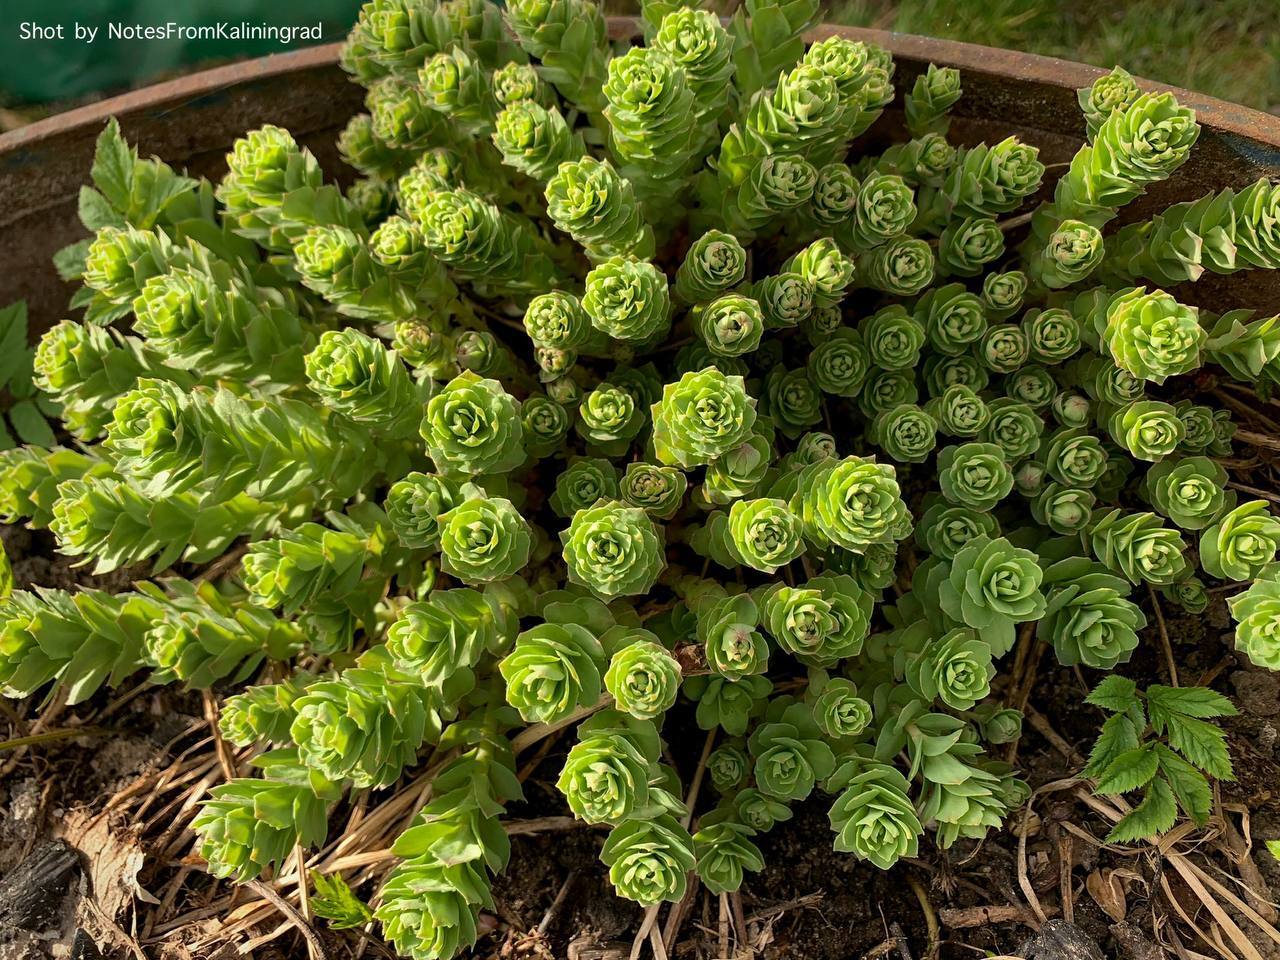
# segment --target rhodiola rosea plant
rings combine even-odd
[[[84,317],[54,326],[36,350],[36,385],[61,406],[66,445],[0,453],[0,504],[6,519],[52,530],[60,550],[99,572],[150,563],[153,575],[126,592],[19,590],[0,605],[0,680],[12,697],[58,689],[74,704],[133,675],[219,693],[222,738],[241,748],[259,744],[258,773],[214,786],[195,819],[198,852],[214,875],[247,882],[326,841],[332,805],[430,769],[431,791],[372,901],[384,934],[405,957],[445,958],[471,945],[510,847],[500,817],[522,791],[515,756],[538,737],[569,730],[557,785],[574,817],[608,828],[600,851],[616,893],[649,906],[681,899],[693,874],[713,893],[736,891],[763,860],[755,840],[813,794],[826,796],[835,849],[878,866],[987,835],[1028,798],[1028,786],[990,748],[1018,738],[1022,715],[991,692],[1017,644],[1046,643],[1061,664],[1116,673],[1143,641],[1150,591],[1192,613],[1208,604],[1205,578],[1243,586],[1231,599],[1240,650],[1256,664],[1280,668],[1280,523],[1261,500],[1237,498],[1222,464],[1235,430],[1227,411],[1198,402],[1197,372],[1269,387],[1280,380],[1278,318],[1197,310],[1163,289],[1203,275],[1280,266],[1280,189],[1262,181],[1108,231],[1121,209],[1184,163],[1200,132],[1192,111],[1116,70],[1079,95],[1089,138],[1038,205],[1047,174],[1035,148],[1015,137],[963,147],[947,138],[960,75],[934,66],[898,92],[887,51],[839,36],[807,44],[817,0],[750,0],[731,21],[661,0],[644,4],[643,43],[610,43],[600,8],[585,0],[372,0],[346,44],[343,64],[369,95],[338,144],[361,178],[343,192],[286,130],[265,126],[237,141],[218,184],[187,178],[105,131],[80,209],[94,237],[59,256]],[[1092,699],[1111,714],[1087,770],[1107,793],[1143,792],[1112,840],[1136,840],[1209,815],[1208,780],[1232,774],[1215,718],[1231,708],[1213,693],[1111,680]],[[901,96],[908,137],[879,154],[860,149],[858,138]],[[663,741],[713,732],[698,770],[677,771]],[[363,923],[362,905],[326,880],[317,899]]]

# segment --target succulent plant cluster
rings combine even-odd
[[[221,735],[235,746],[261,745],[260,775],[217,786],[194,824],[212,873],[247,881],[326,837],[326,808],[344,793],[391,786],[429,754],[437,768],[429,801],[394,847],[399,861],[376,894],[376,919],[405,957],[445,958],[470,945],[510,848],[499,817],[521,794],[512,735],[528,725],[573,729],[557,784],[574,816],[609,829],[601,852],[617,894],[648,905],[682,898],[692,872],[713,892],[735,891],[763,863],[757,840],[809,796],[826,795],[835,848],[885,869],[921,848],[982,838],[1028,797],[1028,786],[989,748],[1017,739],[1022,721],[999,677],[1017,644],[1045,643],[1062,664],[1114,671],[1143,643],[1149,588],[1191,613],[1207,605],[1205,578],[1249,585],[1230,600],[1240,648],[1254,663],[1280,669],[1280,522],[1259,499],[1239,499],[1222,465],[1235,431],[1228,412],[1197,402],[1197,374],[1280,384],[1280,320],[1234,310],[1217,317],[1153,285],[1280,263],[1280,186],[1229,190],[1101,235],[1123,207],[1184,163],[1199,131],[1192,111],[1114,71],[1080,95],[1090,135],[1051,190],[1037,148],[1016,138],[976,144],[948,139],[960,74],[935,66],[899,87],[908,136],[880,151],[860,140],[898,93],[888,52],[839,35],[807,44],[817,0],[749,0],[731,22],[663,0],[645,0],[642,45],[615,40],[591,0],[370,0],[342,57],[369,97],[338,142],[360,179],[341,191],[287,131],[267,125],[237,141],[220,183],[190,179],[129,149],[113,125],[104,132],[82,210],[93,237],[60,255],[85,318],[53,327],[35,353],[36,384],[61,407],[68,445],[0,453],[0,516],[52,531],[61,550],[101,572],[150,562],[155,578],[126,593],[19,591],[0,604],[0,683],[15,697],[60,684],[73,703],[144,668],[156,682],[222,690]],[[663,739],[686,741],[691,725],[719,736],[705,769],[718,800],[693,808]],[[1137,750],[1147,722],[1132,690],[1122,746]],[[1186,762],[1153,740],[1147,753],[1177,775]],[[1186,814],[1208,815],[1198,787]]]

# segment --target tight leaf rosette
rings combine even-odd
[[[1068,666],[1080,664],[1098,669],[1112,669],[1120,663],[1128,661],[1139,642],[1138,632],[1146,626],[1146,616],[1129,598],[1130,586],[1123,577],[1117,576],[1106,567],[1082,557],[1072,557],[1047,566],[1044,575],[1044,588],[1047,599],[1044,614],[1036,628],[1038,637],[1052,644],[1059,662]]]
[[[835,758],[831,748],[825,741],[808,705],[798,702],[786,708],[777,722],[765,722],[749,737],[749,748],[754,761],[754,776],[759,789],[767,795],[783,801],[801,800],[808,796],[818,782],[824,780],[835,771]]]
[[[837,852],[851,853],[885,871],[903,857],[911,858],[917,856],[919,839],[924,831],[909,795],[910,784],[900,771],[888,764],[855,759],[843,762],[826,783],[826,789],[838,795],[829,812],[831,826],[836,835],[834,846]]]
[[[757,629],[760,621],[759,609],[750,596],[743,594],[704,600],[697,614],[696,633],[698,641],[703,645],[708,663],[712,670],[729,680],[736,680],[763,673],[767,667],[769,649],[766,641]]]
[[[1235,506],[1235,494],[1226,490],[1227,473],[1221,465],[1206,457],[1194,456],[1179,459],[1169,458],[1153,465],[1147,472],[1144,483],[1150,501],[1157,510],[1184,530],[1198,530],[1210,525],[1221,513]]]
[[[747,255],[740,241],[732,234],[712,228],[692,242],[676,274],[674,292],[677,298],[686,304],[707,302],[735,287],[745,278]]]
[[[605,656],[599,640],[586,626],[574,623],[543,623],[519,634],[511,651],[498,665],[506,687],[506,699],[527,722],[555,723],[581,706],[594,704],[600,697]]]
[[[800,518],[794,514],[785,500],[765,498],[735,501],[729,510],[728,527],[730,549],[745,565],[765,573],[772,573],[799,557],[805,551]]]
[[[654,819],[629,819],[611,830],[600,857],[609,868],[609,877],[619,895],[648,907],[665,901],[676,902],[683,896],[687,885],[686,875],[694,869],[696,861],[693,840],[686,829],[671,815],[662,815]]]
[[[1280,669],[1280,581],[1264,576],[1251,584],[1248,589],[1228,600],[1231,615],[1236,622],[1235,645],[1256,666],[1272,670]]]
[[[578,732],[578,741],[570,750],[557,784],[574,814],[587,823],[620,823],[648,803],[648,784],[657,755],[657,732],[648,721],[632,724],[616,711],[605,710],[584,723]]]
[[[639,719],[646,720],[657,719],[675,703],[681,679],[681,666],[655,636],[645,631],[638,631],[635,639],[613,654],[604,678],[605,687],[613,697],[619,709]]]
[[[428,401],[420,429],[429,454],[440,472],[446,475],[469,478],[478,474],[504,472],[517,467],[524,458],[522,425],[517,401],[496,380],[484,379],[468,370],[450,381]]]
[[[990,693],[990,683],[995,674],[992,645],[978,638],[986,634],[966,627],[951,630],[928,644],[924,651],[907,663],[906,678],[912,689],[928,702],[938,699],[953,710],[968,710]]]
[[[849,457],[842,460],[826,459],[804,469],[791,505],[803,521],[806,539],[819,548],[832,544],[859,553],[874,544],[888,543],[905,538],[910,533],[910,515],[902,498],[893,466],[857,457]]]
[[[413,549],[431,549],[438,545],[440,537],[440,518],[457,504],[461,490],[456,483],[440,475],[413,472],[392,485],[387,494],[384,505],[390,525],[403,545]]]
[[[1099,332],[1111,357],[1117,365],[1136,377],[1161,384],[1169,377],[1187,373],[1202,364],[1202,351],[1207,335],[1199,320],[1197,309],[1179,303],[1165,291],[1135,287],[1115,295],[1106,306],[1104,329]]]
[[[1124,576],[1132,584],[1145,582],[1159,586],[1173,583],[1180,579],[1187,566],[1187,547],[1178,531],[1165,526],[1160,517],[1146,512],[1127,512],[1117,508],[1094,515],[1088,533],[1090,544],[1095,557],[1109,569]],[[1202,564],[1204,564],[1204,539],[1217,533],[1212,525],[1202,535]]]
[[[721,356],[735,357],[754,352],[759,346],[764,330],[764,317],[758,302],[748,297],[732,295],[724,295],[694,311],[698,333],[712,353]]]
[[[873,718],[871,705],[857,694],[857,688],[852,682],[844,678],[833,678],[826,682],[814,702],[814,718],[826,736],[838,740],[857,737],[871,724]]]
[[[1244,581],[1256,578],[1266,566],[1275,561],[1277,552],[1280,548],[1280,521],[1271,513],[1266,501],[1256,500],[1240,504],[1203,530],[1199,542],[1200,562],[1206,573],[1222,579]]]
[[[569,581],[586,587],[602,599],[645,594],[651,589],[665,565],[662,532],[644,510],[615,501],[602,503],[575,512],[568,528],[560,534]]]
[[[502,498],[475,497],[461,503],[439,517],[442,570],[467,583],[481,583],[508,578],[517,573],[528,564],[533,542],[531,527],[512,502]]]
[[[670,325],[670,304],[667,280],[660,270],[651,263],[629,257],[613,257],[601,263],[587,275],[582,305],[595,329],[618,340],[641,343],[652,341],[665,333]]]
[[[748,395],[742,377],[725,375],[715,368],[707,368],[697,372],[686,373],[677,382],[664,385],[661,399],[652,406],[653,441],[658,461],[686,469],[713,462],[745,441],[756,421],[755,400]]]
[[[951,620],[968,625],[977,632],[995,655],[1002,655],[1014,646],[1017,624],[1041,618],[1045,608],[1045,599],[1040,589],[1043,574],[1034,552],[1013,546],[1007,539],[981,537],[969,541],[956,554],[945,577],[928,580],[931,587],[936,583],[938,604]]]
[[[653,517],[660,520],[670,519],[679,510],[689,483],[684,473],[675,467],[658,465],[641,461],[633,461],[627,465],[625,472],[619,483],[620,498],[630,506],[642,508]]]
[[[944,448],[938,454],[939,486],[944,497],[955,504],[976,509],[990,509],[1009,494],[1013,487],[1013,476],[1006,462],[1003,448],[991,443],[973,442]]]

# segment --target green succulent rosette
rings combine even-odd
[[[983,279],[981,300],[989,317],[994,320],[1003,320],[1014,314],[1021,308],[1029,283],[1028,277],[1023,271],[1014,270],[1002,272],[988,272]]]
[[[1133,585],[1144,582],[1157,586],[1173,583],[1180,579],[1187,566],[1187,547],[1178,530],[1166,527],[1157,515],[1144,512],[1126,512],[1117,508],[1106,512],[1096,513],[1088,532],[1089,543],[1096,558],[1110,570],[1123,576]],[[1214,528],[1210,526],[1201,537],[1210,536]],[[1202,545],[1200,561],[1204,564],[1204,549]]]
[[[618,895],[648,906],[666,901],[675,902],[683,897],[687,884],[686,875],[694,869],[696,861],[693,841],[687,830],[671,815],[665,814],[653,819],[629,819],[614,827],[604,845],[600,858],[609,868],[610,879]]]
[[[720,794],[728,794],[740,785],[750,774],[750,760],[741,746],[736,743],[730,742],[719,746],[708,756],[707,769],[713,785]]]
[[[1183,530],[1200,530],[1212,523],[1224,512],[1235,507],[1236,495],[1226,489],[1228,475],[1221,465],[1207,457],[1196,456],[1181,458],[1169,458],[1152,465],[1147,471],[1143,485],[1144,493],[1158,512],[1167,517]]]
[[[1208,337],[1200,322],[1197,308],[1181,305],[1171,295],[1159,290],[1148,293],[1145,288],[1135,287],[1115,295],[1106,305],[1105,328],[1099,332],[1109,354],[1117,365],[1135,377],[1162,384],[1168,377],[1187,373],[1202,365],[1202,350]]]
[[[713,229],[699,236],[690,246],[675,276],[674,294],[681,302],[691,304],[708,302],[737,286],[745,278],[747,255],[741,243],[733,234]]]
[[[920,355],[926,340],[926,330],[920,319],[912,316],[903,306],[894,304],[880,310],[859,324],[858,331],[862,336],[872,363],[881,368],[891,370],[902,370],[913,369],[919,365]]]
[[[213,787],[191,823],[198,839],[200,856],[206,861],[210,873],[219,879],[233,878],[238,882],[249,882],[271,866],[281,866],[299,843],[305,848],[321,845],[327,833],[327,801],[316,794],[302,776],[301,782],[279,779],[238,778]]]
[[[526,308],[522,324],[536,346],[557,348],[564,350],[575,349],[589,342],[592,336],[591,322],[579,299],[571,294],[558,290],[533,297]]]
[[[568,234],[586,250],[589,256],[598,261],[618,256],[648,257],[653,251],[653,233],[645,223],[630,181],[619,175],[609,162],[585,157],[562,163],[547,184],[545,193],[548,215],[560,230]]]
[[[910,534],[910,515],[902,498],[895,469],[890,465],[858,457],[848,457],[840,460],[826,459],[803,469],[791,502],[792,509],[802,518],[806,538],[815,548],[824,549],[832,545],[858,554],[875,544],[889,544]]]
[[[949,223],[943,230],[939,239],[937,255],[939,275],[947,276],[976,277],[983,273],[986,265],[1000,258],[1005,252],[1004,232],[995,220],[988,217],[968,217]]]
[[[578,407],[577,431],[591,448],[614,456],[624,454],[645,425],[644,410],[638,406],[635,394],[621,386],[605,381],[592,390],[585,393]]]
[[[825,784],[827,790],[838,795],[829,812],[831,826],[836,835],[834,847],[837,852],[850,853],[886,871],[901,858],[915,857],[918,853],[918,841],[924,831],[908,793],[910,787],[906,778],[894,766],[868,760],[854,759],[844,761]]]
[[[656,519],[667,520],[675,515],[683,503],[688,481],[683,472],[674,467],[658,465],[641,461],[634,461],[628,464],[619,484],[620,498],[629,505],[643,509]]]
[[[1198,577],[1190,576],[1182,579],[1173,584],[1161,588],[1161,595],[1166,599],[1176,604],[1186,613],[1194,616],[1203,613],[1209,606],[1210,598],[1205,585]]]
[[[990,373],[972,354],[962,354],[958,356],[935,355],[926,358],[923,369],[925,387],[931,397],[939,396],[950,386],[959,384],[969,387],[977,392],[985,390],[990,382]]]
[[[530,64],[511,61],[495,69],[491,77],[491,83],[494,96],[500,105],[507,106],[522,101],[533,101],[545,105],[551,102],[552,98],[551,92],[538,74],[536,67]]]
[[[1231,616],[1237,623],[1235,634],[1235,648],[1245,654],[1254,665],[1271,670],[1280,669],[1280,582],[1268,577],[1263,577],[1251,583],[1247,589],[1228,600]]]
[[[1044,456],[1045,469],[1053,479],[1068,487],[1091,488],[1098,484],[1107,470],[1108,455],[1100,439],[1083,428],[1062,428],[1047,438]]]
[[[696,633],[698,642],[703,646],[709,666],[713,672],[728,680],[739,680],[763,673],[767,669],[769,649],[767,642],[757,629],[760,622],[759,609],[749,594],[740,594],[705,600],[697,612]]]
[[[844,678],[837,677],[829,680],[824,684],[814,701],[814,717],[819,727],[826,736],[834,740],[846,740],[857,737],[870,726],[873,719],[872,706],[857,694],[856,685]]]
[[[400,542],[411,549],[432,549],[438,546],[440,537],[440,517],[456,506],[460,498],[460,486],[453,481],[439,474],[427,474],[415,471],[393,484],[388,490],[383,505],[392,528]]]
[[[750,500],[738,500],[732,504],[728,517],[729,550],[744,564],[765,573],[772,573],[799,557],[805,551],[800,519],[791,511],[786,501],[779,499],[762,498]]]
[[[863,179],[857,192],[852,226],[848,228],[848,238],[851,246],[860,250],[868,250],[903,235],[916,217],[916,208],[913,191],[899,175],[875,173]]]
[[[919,391],[913,373],[905,371],[890,371],[872,368],[865,380],[858,398],[858,405],[864,416],[873,419],[878,414],[902,404],[916,403],[919,399]]]
[[[1095,491],[1079,488],[1065,487],[1056,482],[1051,482],[1044,485],[1032,500],[1031,506],[1032,516],[1036,521],[1064,537],[1082,532],[1089,524],[1098,499]]]
[[[933,281],[938,268],[938,262],[934,250],[925,240],[915,237],[899,237],[866,253],[859,261],[858,285],[899,297],[915,296],[927,288]]]
[[[947,206],[956,218],[989,218],[1014,211],[1039,188],[1045,168],[1038,158],[1038,149],[1022,142],[1017,137],[1011,136],[993,145],[983,144],[960,150],[955,164],[941,191]]]
[[[653,586],[665,565],[662,532],[643,510],[616,502],[606,502],[575,512],[568,528],[560,534],[570,582],[584,586],[603,599],[647,593]]]
[[[1028,311],[1021,321],[1021,327],[1028,341],[1031,357],[1040,363],[1053,364],[1062,363],[1078,353],[1082,346],[1082,332],[1080,323],[1070,311],[1060,308],[1048,308]]]
[[[1113,440],[1136,459],[1150,461],[1158,461],[1172,454],[1185,439],[1185,426],[1172,405],[1155,400],[1141,400],[1117,408],[1108,419],[1107,428]]]
[[[325,405],[356,421],[393,435],[411,434],[421,416],[422,392],[394,352],[388,350],[378,341],[352,328],[324,332],[315,350],[306,356],[306,372],[308,384]]]
[[[950,124],[945,113],[960,99],[961,87],[959,70],[951,67],[940,67],[930,62],[925,72],[919,75],[905,99],[904,110],[908,132],[913,137],[920,137],[930,132],[944,134]]]
[[[783,153],[765,155],[757,162],[741,185],[727,196],[723,205],[723,221],[734,233],[748,237],[753,236],[774,220],[807,207],[812,198],[817,179],[817,169],[801,156]]]
[[[1033,552],[1014,546],[1004,538],[979,537],[969,540],[958,550],[947,569],[939,567],[937,576],[929,576],[929,588],[937,590],[937,602],[944,613],[954,622],[964,624],[978,632],[995,656],[1001,656],[1014,646],[1017,623],[1038,619],[1043,614],[1045,599],[1040,589],[1043,573]]]
[[[733,799],[732,808],[735,819],[758,832],[766,832],[779,822],[784,822],[791,819],[792,813],[789,807],[783,802],[764,794],[753,786],[739,790]]]
[[[447,476],[470,477],[481,474],[506,472],[518,466],[524,459],[522,424],[518,404],[496,380],[482,378],[469,370],[449,382],[428,400],[420,428],[427,450],[439,471]]]
[[[619,340],[638,343],[652,343],[666,333],[672,319],[666,276],[653,263],[628,257],[615,257],[604,261],[588,273],[582,305],[593,327],[602,333]]]
[[[540,183],[546,184],[556,175],[562,164],[575,162],[584,156],[585,148],[580,135],[571,130],[565,118],[556,106],[543,104],[533,99],[522,99],[505,106],[495,117],[492,141],[504,164]]]
[[[765,324],[764,317],[758,302],[751,298],[735,294],[727,294],[696,308],[693,312],[695,325],[699,335],[713,354],[723,356],[736,357],[753,352],[759,347]]]
[[[975,509],[990,509],[1011,493],[1014,479],[1005,458],[1005,451],[998,444],[983,442],[970,442],[963,444],[945,447],[938,453],[938,482],[943,496],[950,502]]]
[[[1093,406],[1088,397],[1081,393],[1073,390],[1058,393],[1051,402],[1050,411],[1060,427],[1073,428],[1082,427],[1090,423],[1093,410]]]
[[[594,506],[598,500],[616,500],[619,493],[619,480],[617,468],[607,459],[594,457],[582,457],[572,461],[556,478],[555,489],[549,500],[550,507],[561,517],[570,518],[578,511]]]
[[[588,823],[619,823],[628,819],[649,803],[649,782],[658,754],[657,731],[647,719],[635,724],[614,710],[606,710],[594,716],[580,727],[577,742],[570,750],[557,783],[575,816]]]
[[[621,165],[621,173],[642,187],[643,193],[649,193],[661,183],[674,181],[688,172],[704,144],[701,130],[689,121],[697,100],[684,71],[662,48],[652,47],[635,47],[609,61],[607,78],[601,90],[607,101],[603,111],[610,128],[610,146]]]
[[[797,703],[787,707],[777,721],[762,723],[749,737],[749,746],[754,762],[754,775],[758,788],[767,795],[783,801],[800,801],[810,794],[817,783],[824,780],[834,772],[836,763],[831,747],[826,743],[808,705]]]
[[[1030,357],[1030,346],[1027,336],[1019,326],[1009,323],[990,325],[977,345],[978,358],[987,368],[998,374],[1014,374],[1022,368]]]
[[[1103,123],[1116,111],[1126,109],[1141,93],[1131,74],[1118,66],[1097,79],[1088,87],[1077,91],[1078,102],[1085,117],[1090,139],[1095,138]]]
[[[657,459],[662,463],[687,469],[711,463],[742,444],[750,435],[756,420],[755,400],[747,394],[742,377],[725,375],[715,368],[707,368],[696,372],[685,373],[678,381],[664,385],[661,399],[652,405],[653,443]]]
[[[818,170],[812,196],[805,212],[806,217],[822,228],[844,228],[855,216],[860,184],[856,176],[847,163],[834,162],[823,166]]]
[[[757,872],[764,868],[764,858],[759,849],[749,838],[757,832],[746,824],[735,822],[727,817],[720,819],[713,813],[700,820],[700,828],[693,836],[697,875],[710,892],[719,895],[739,890],[743,884],[745,870]]]
[[[789,370],[782,366],[775,366],[765,378],[766,411],[781,433],[790,437],[797,437],[821,421],[822,393],[805,366]]]
[[[881,447],[890,458],[900,463],[923,463],[937,445],[938,421],[923,408],[914,404],[901,404],[878,414],[869,427],[867,433],[869,440]]]
[[[574,623],[542,623],[519,634],[510,652],[497,664],[506,686],[506,701],[518,710],[526,722],[556,723],[578,708],[594,704],[601,696],[605,654],[596,636],[584,626]]]
[[[488,882],[473,863],[465,862],[449,866],[429,856],[404,860],[389,875],[380,892],[381,902],[373,915],[381,922],[383,934],[399,953],[412,957],[435,958],[451,957],[475,942],[479,935],[478,918],[480,909],[492,903]]]
[[[1035,279],[1051,289],[1061,289],[1083,281],[1101,264],[1105,250],[1101,233],[1096,226],[1076,220],[1064,220],[1050,235],[1046,244],[1029,263],[1029,271]]]
[[[667,55],[683,70],[687,84],[693,95],[693,109],[700,123],[718,119],[727,104],[730,87],[729,79],[734,70],[733,57],[734,40],[711,11],[675,6],[661,18],[651,42],[654,47]]]
[[[455,128],[472,136],[486,136],[492,131],[498,104],[493,94],[490,75],[478,61],[465,49],[455,46],[448,50],[437,53],[424,63],[418,74],[419,84],[429,106],[446,117]]]
[[[660,642],[647,631],[639,631],[638,638],[614,653],[604,677],[605,688],[613,697],[619,709],[641,720],[653,720],[662,716],[676,702],[681,678],[681,666]]]
[[[528,564],[533,544],[533,530],[514,504],[503,498],[474,497],[460,503],[439,517],[441,561],[443,571],[467,583],[484,583],[509,577],[517,573]]]
[[[939,353],[951,356],[964,354],[983,337],[989,325],[981,300],[958,283],[952,283],[929,291],[917,301],[913,313],[914,319],[924,327],[931,347]]]
[[[751,295],[760,305],[764,316],[766,329],[773,330],[797,326],[809,318],[814,308],[814,287],[812,282],[798,273],[779,273],[765,278],[751,287]]]
[[[1138,634],[1146,625],[1146,616],[1129,598],[1130,588],[1128,581],[1085,557],[1072,557],[1046,566],[1044,584],[1047,600],[1044,614],[1036,628],[1038,638],[1051,644],[1060,663],[1067,666],[1081,665],[1109,670],[1130,659],[1139,642]]]
[[[751,720],[763,712],[766,698],[772,689],[772,684],[767,678],[757,675],[747,675],[737,679],[729,679],[719,675],[707,676],[694,675],[686,678],[681,691],[697,703],[696,722],[701,729],[709,730],[719,727],[730,735],[739,736],[745,734]]]
[[[969,543],[980,538],[997,538],[999,534],[999,523],[990,512],[950,504],[934,494],[934,499],[926,508],[917,525],[915,536],[916,542],[934,556],[947,561],[953,560],[962,548]]]
[[[847,290],[854,281],[855,262],[843,253],[832,238],[823,238],[813,242],[784,262],[779,272],[786,273],[797,273],[813,285],[813,302],[815,306],[836,306],[842,301]]]
[[[1256,500],[1243,503],[1228,511],[1202,531],[1199,541],[1200,564],[1206,573],[1219,579],[1243,581],[1255,579],[1275,558],[1280,545],[1280,521],[1271,514],[1266,501]]]
[[[221,707],[219,717],[219,729],[224,739],[238,747],[245,747],[255,743],[285,743],[289,741],[289,730],[295,711],[295,702],[313,677],[305,673],[299,673],[279,683],[257,685],[248,687],[241,693],[226,698]]]
[[[959,627],[949,631],[930,643],[923,652],[908,661],[906,668],[906,682],[926,703],[939,700],[954,710],[968,710],[990,693],[990,683],[995,674],[992,646],[979,638],[980,634],[967,627]]]
[[[977,437],[990,421],[991,411],[988,405],[972,388],[963,384],[952,384],[945,389],[940,396],[930,400],[925,408],[936,421],[938,430],[948,435],[963,438]]]
[[[521,404],[521,417],[526,453],[535,459],[548,457],[561,448],[571,426],[571,418],[568,410],[545,394],[533,394]]]
[[[811,350],[806,366],[809,377],[815,386],[824,393],[849,398],[858,397],[873,362],[866,347],[866,339],[856,330],[841,327]]]
[[[755,491],[765,480],[773,460],[773,448],[768,438],[762,433],[753,433],[743,443],[731,450],[708,466],[700,492],[701,497],[711,504],[725,506]]]

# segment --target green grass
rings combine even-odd
[[[1274,0],[1132,0],[1109,3],[1098,0],[918,0],[896,3],[885,0],[832,0],[827,18],[830,22],[910,32],[1056,56],[1108,67],[1120,64],[1139,76],[1180,86],[1264,110],[1280,111],[1280,33]]]

